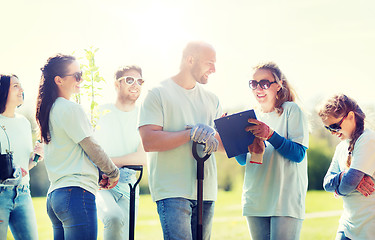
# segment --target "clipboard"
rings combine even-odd
[[[243,154],[248,153],[248,146],[251,145],[255,137],[251,132],[246,132],[245,129],[247,126],[254,125],[247,122],[249,118],[257,119],[254,110],[248,110],[234,114],[214,120],[216,128],[219,133],[228,158],[231,158]]]

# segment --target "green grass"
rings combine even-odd
[[[241,191],[225,192],[220,191],[218,197],[215,207],[215,213],[211,239],[215,240],[244,239],[249,239],[249,233],[245,217],[242,216],[241,195]],[[137,240],[162,239],[162,232],[158,217],[156,210],[156,205],[152,201],[150,195],[141,195],[140,200],[140,206],[135,235]],[[339,215],[331,217],[317,217],[313,218],[307,217],[304,221],[301,236],[301,240],[334,239],[335,234],[338,225]],[[334,211],[342,209],[342,200],[334,198],[332,194],[321,191],[309,191],[307,195],[306,204],[306,210],[307,216],[312,213],[324,211]],[[45,198],[33,198],[33,201],[37,217],[39,240],[52,239],[52,229],[50,221],[46,213]],[[103,231],[103,226],[99,220],[98,233],[98,239],[102,239]],[[9,231],[7,240],[13,239]]]

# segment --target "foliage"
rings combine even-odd
[[[243,180],[244,176],[244,166],[240,166],[235,159],[236,158],[232,158],[228,159],[226,155],[222,153],[215,153],[215,156],[217,164],[218,186],[219,189],[226,191],[230,191],[240,189],[242,189]]]
[[[85,53],[85,58],[80,58],[80,66],[83,73],[83,82],[81,85],[81,92],[76,95],[76,100],[79,104],[83,100],[82,97],[88,100],[89,106],[89,111],[90,121],[93,127],[95,128],[99,115],[97,98],[102,97],[101,92],[102,88],[101,86],[105,83],[105,79],[100,76],[99,68],[95,62],[95,55],[99,49],[91,47],[88,49],[84,49]]]
[[[329,167],[332,158],[333,152],[333,148],[330,148],[327,139],[319,139],[312,135],[310,137],[310,147],[307,152],[308,158],[308,172],[309,190],[315,189],[316,190],[323,190],[323,180],[327,170]]]
[[[212,235],[211,239],[219,240],[244,239],[249,239],[249,233],[245,217],[242,216],[241,197],[241,191],[219,191],[217,200],[215,204],[215,212],[212,229]],[[135,238],[140,240],[145,239],[162,239],[162,232],[156,208],[156,204],[152,201],[150,195],[141,195],[140,200],[136,225]],[[312,218],[307,216],[303,223],[301,234],[301,239],[307,240],[314,239],[334,239],[338,224],[339,215],[331,217],[324,217],[322,214],[320,217]],[[306,212],[311,213],[315,213],[323,211],[334,211],[343,209],[341,200],[333,199],[332,194],[322,191],[308,191],[306,199]],[[40,198],[33,198],[33,204],[35,209],[37,221],[39,237],[40,240],[49,239],[53,238],[51,223],[46,212],[46,197]],[[98,239],[103,239],[103,225],[98,219]],[[14,239],[9,230],[7,240]]]

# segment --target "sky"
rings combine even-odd
[[[41,74],[40,69],[49,57],[57,53],[72,54],[83,56],[84,49],[92,47],[99,49],[96,55],[96,63],[100,68],[100,73],[107,81],[103,91],[104,96],[99,103],[105,103],[114,101],[113,74],[120,65],[138,64],[143,70],[143,76],[146,81],[142,96],[157,83],[178,73],[183,48],[190,40],[201,40],[211,43],[217,51],[216,73],[211,75],[205,88],[215,93],[219,98],[224,109],[235,111],[254,108],[256,103],[247,83],[252,77],[252,67],[261,61],[273,61],[277,63],[299,95],[302,103],[308,108],[312,108],[323,99],[335,93],[344,93],[354,98],[362,105],[374,105],[375,24],[375,0],[313,0],[264,0],[260,1],[244,0],[162,0],[158,1],[148,0],[69,0],[59,1],[53,0],[13,1],[0,1],[0,72],[17,74],[25,90],[25,107],[34,110],[38,86]]]

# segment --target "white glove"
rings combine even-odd
[[[198,123],[194,126],[188,125],[187,124],[186,129],[191,129],[190,134],[190,139],[193,141],[200,143],[206,143],[210,137],[210,136],[214,136],[216,133],[215,129],[207,125]]]
[[[205,143],[205,147],[204,152],[208,155],[212,153],[212,152],[216,152],[217,151],[219,142],[218,141],[215,137],[214,133],[213,135],[212,135],[207,139]]]

